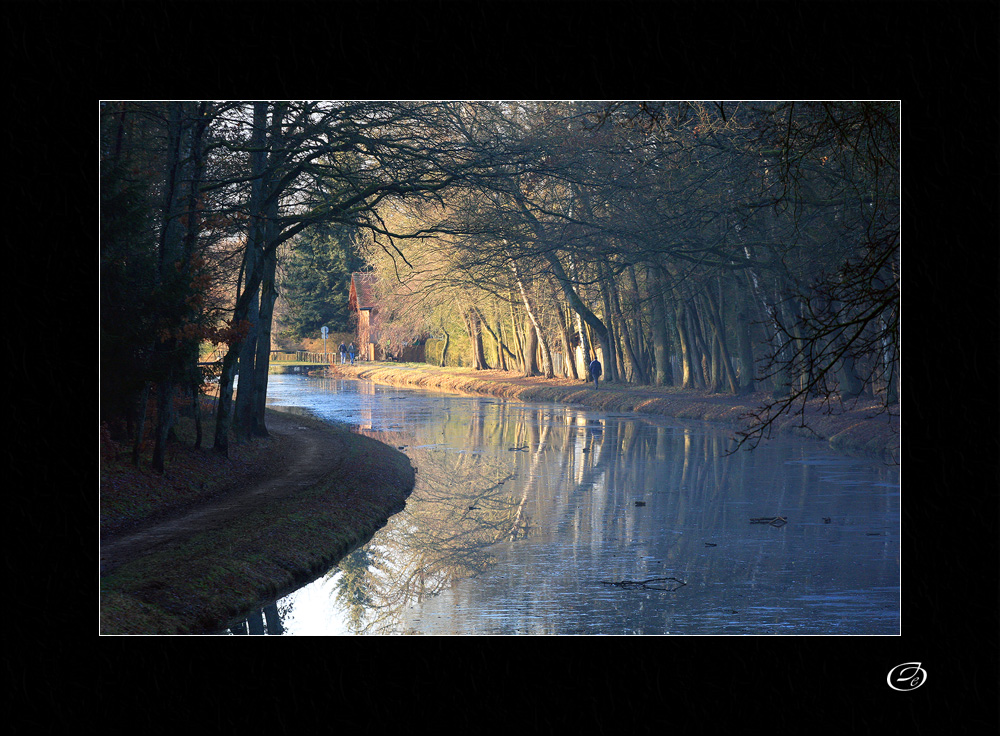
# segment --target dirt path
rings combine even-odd
[[[336,471],[341,460],[340,443],[335,435],[312,426],[307,426],[291,415],[276,414],[268,419],[268,432],[279,440],[268,461],[266,473],[249,484],[235,484],[215,500],[188,510],[174,513],[154,523],[126,533],[104,537],[101,541],[101,574],[106,574],[123,564],[150,553],[180,544],[195,535],[224,527],[267,499],[291,495],[311,487],[326,475]]]

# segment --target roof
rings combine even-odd
[[[373,309],[376,305],[375,288],[377,281],[377,274],[369,272],[357,272],[351,274],[351,280],[349,302],[359,310],[368,309]]]

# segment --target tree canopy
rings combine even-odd
[[[733,393],[767,391],[772,398],[743,439],[755,442],[775,417],[817,397],[829,404],[862,399],[888,410],[899,401],[899,104],[894,102],[261,101],[253,102],[102,102],[102,420],[141,444],[148,412],[156,414],[156,447],[166,441],[176,400],[201,386],[198,345],[212,341],[223,351],[214,449],[226,453],[230,435],[266,434],[263,411],[275,299],[285,287],[292,328],[302,333],[344,325],[348,274],[363,264],[381,275],[385,335],[437,337],[439,362],[580,378],[590,357],[601,357],[607,380]]]

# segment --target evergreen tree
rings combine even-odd
[[[334,332],[346,332],[351,330],[348,302],[351,273],[359,270],[365,264],[358,253],[355,228],[332,223],[314,227],[298,237],[295,248],[290,255],[285,271],[282,293],[287,305],[283,327],[286,335],[298,339],[315,336],[324,325]]]
[[[152,127],[146,119],[132,119],[122,105],[120,109],[102,108],[103,141],[108,142],[102,153],[100,284],[101,304],[101,418],[109,422],[109,428],[117,439],[125,439],[126,422],[131,430],[138,417],[143,386],[148,379],[149,337],[155,326],[155,315],[152,297],[156,279],[156,241],[154,192],[159,184],[154,174],[155,159],[132,145],[132,129],[144,125]]]

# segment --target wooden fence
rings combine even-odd
[[[270,356],[270,363],[293,362],[318,363],[326,365],[330,363],[335,354],[333,350],[327,353],[303,351],[271,351]]]

